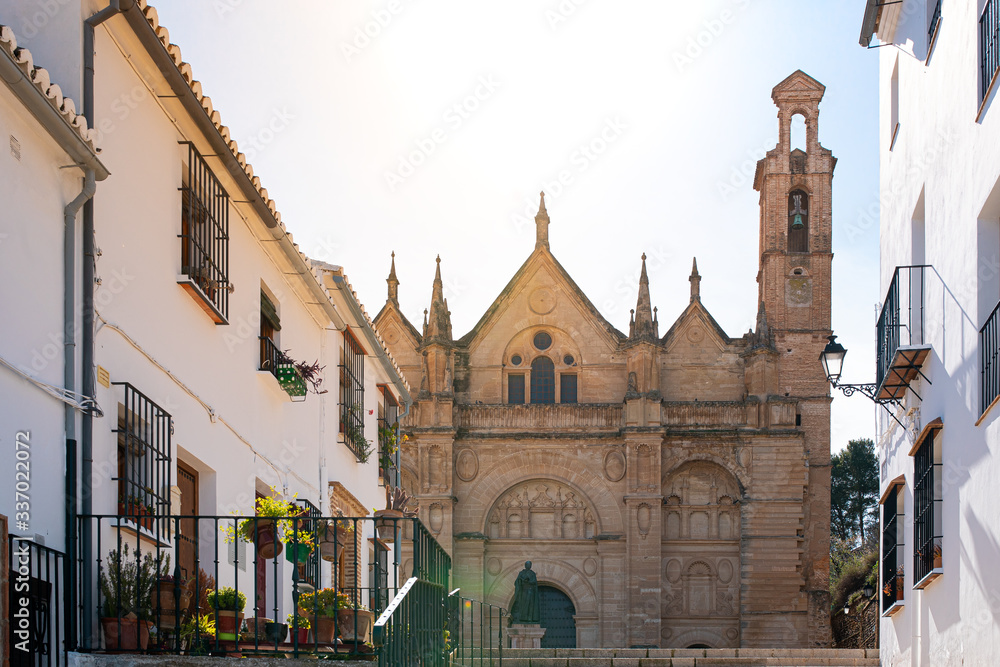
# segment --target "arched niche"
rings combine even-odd
[[[501,493],[487,513],[484,533],[490,540],[521,539],[546,540],[586,540],[595,538],[600,531],[593,505],[580,490],[564,482],[548,478],[535,478],[517,483]]]

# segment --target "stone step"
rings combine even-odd
[[[503,667],[878,667],[878,649],[506,649],[503,652]],[[466,667],[484,667],[490,664],[489,659],[460,662]]]

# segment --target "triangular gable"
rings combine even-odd
[[[469,347],[483,334],[487,332],[501,317],[513,297],[519,293],[536,273],[544,268],[548,268],[555,281],[562,281],[567,289],[567,293],[573,296],[580,309],[589,316],[598,331],[602,333],[610,347],[616,347],[627,337],[604,318],[563,267],[546,247],[538,247],[526,260],[473,328],[457,342],[464,347]]]
[[[414,348],[421,343],[422,337],[418,331],[410,322],[398,307],[392,301],[387,301],[383,307],[376,316],[373,321],[383,338],[389,342],[388,332],[390,327],[394,326],[398,328],[401,334],[411,339],[409,343]],[[390,344],[396,343],[398,341],[392,341]]]
[[[725,332],[699,300],[691,302],[661,339],[664,349],[668,351],[696,324],[700,324],[709,333],[700,344],[713,343],[720,351],[731,345],[733,341]]]
[[[811,96],[818,94],[821,98],[825,91],[825,87],[822,83],[800,70],[796,70],[772,89],[772,98],[779,93],[807,93]]]

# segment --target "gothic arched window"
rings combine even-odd
[[[531,379],[530,402],[534,404],[551,404],[555,402],[555,381],[554,364],[552,360],[545,356],[539,356],[531,363]]]
[[[788,204],[788,252],[808,252],[809,228],[809,196],[802,190],[794,190],[789,193]]]

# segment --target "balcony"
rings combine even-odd
[[[904,396],[906,391],[918,375],[924,377],[920,370],[930,351],[930,346],[924,340],[925,306],[925,272],[932,267],[928,265],[902,266],[896,268],[877,323],[877,363],[875,400],[879,402],[899,402]]]
[[[477,647],[488,655],[500,651],[500,622],[507,611],[469,600],[460,600],[466,615],[456,614],[458,602],[449,598],[450,557],[417,518],[357,517],[323,517],[311,506],[296,515],[277,517],[218,515],[152,517],[153,538],[124,530],[119,515],[80,516],[77,526],[81,549],[69,568],[74,614],[60,614],[70,638],[58,653],[70,650],[93,654],[136,653],[158,656],[272,657],[377,660],[380,665],[398,665],[400,656],[422,656],[419,664],[445,667],[452,652]],[[484,637],[479,626],[486,613],[491,633]],[[93,553],[83,553],[84,544],[92,544]]]
[[[623,406],[619,404],[538,404],[516,405],[501,404],[497,405],[463,405],[458,407],[456,427],[470,429],[539,429],[562,428],[568,429],[611,428],[617,429],[623,427]]]
[[[979,38],[980,60],[980,102],[986,102],[995,80],[995,76],[1000,65],[1000,0],[988,0],[985,6],[979,21],[980,40]]]

